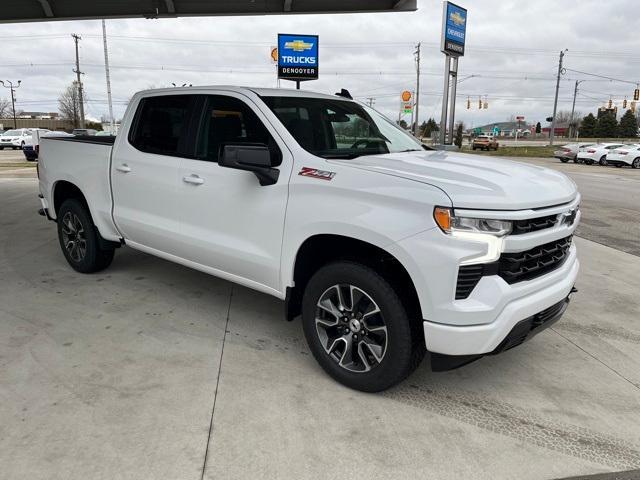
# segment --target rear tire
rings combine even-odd
[[[567,163],[568,161],[568,159],[566,158],[562,158],[559,160],[563,163]]]
[[[73,269],[81,273],[93,273],[104,269],[110,265],[114,256],[114,248],[102,248],[99,235],[86,205],[77,199],[73,198],[64,201],[57,214],[58,235],[61,248],[67,261]]]
[[[600,158],[599,163],[602,166],[606,166],[607,164],[606,155],[605,155]]]
[[[382,391],[405,379],[420,363],[426,352],[420,318],[412,322],[398,295],[389,283],[374,270],[361,264],[349,261],[339,261],[320,268],[308,282],[302,299],[302,318],[304,333],[310,349],[321,367],[335,380],[353,389],[368,392]]]

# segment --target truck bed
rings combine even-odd
[[[56,218],[56,201],[53,193],[57,183],[65,181],[79,188],[81,192],[91,192],[85,196],[94,222],[104,239],[117,241],[119,236],[111,215],[112,203],[110,176],[111,153],[116,136],[76,136],[74,137],[41,137],[39,163],[40,192],[47,201],[49,214],[52,218]]]

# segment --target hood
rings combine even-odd
[[[575,183],[565,175],[555,170],[493,157],[442,151],[424,151],[365,156],[349,160],[330,160],[344,165],[399,177],[435,186],[444,191],[451,199],[454,207],[476,209],[517,210],[551,206],[569,202],[577,196],[577,189]]]

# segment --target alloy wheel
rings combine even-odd
[[[360,373],[368,372],[382,362],[386,353],[388,341],[388,332],[382,313],[379,307],[369,294],[354,285],[346,284],[338,284],[330,287],[321,295],[316,306],[315,326],[318,337],[326,353],[341,367],[351,372]]]
[[[76,262],[81,262],[84,258],[86,254],[87,243],[84,228],[78,216],[70,211],[65,213],[62,219],[62,237],[65,250],[66,250],[71,258]]]

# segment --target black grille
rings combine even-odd
[[[562,239],[535,247],[527,251],[514,253],[503,253],[498,263],[498,273],[507,283],[512,284],[520,281],[529,280],[545,274],[559,267],[566,260],[572,240],[572,235]]]
[[[470,294],[480,280],[484,273],[484,265],[468,265],[459,267],[456,289],[455,299],[466,299]]]
[[[516,235],[529,233],[553,227],[557,221],[558,215],[550,215],[531,219],[513,221],[513,228],[511,234]]]

